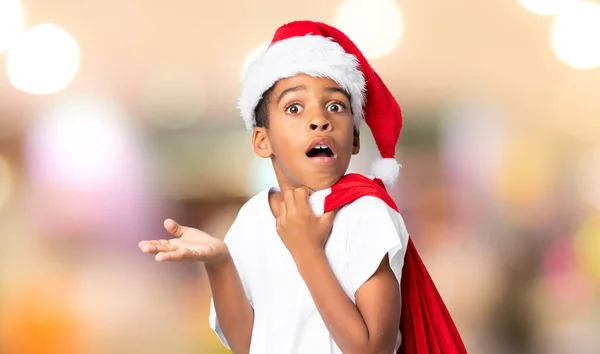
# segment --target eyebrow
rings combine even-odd
[[[327,87],[326,90],[328,92],[336,92],[340,93],[344,95],[350,100],[350,96],[347,91],[344,90],[338,87]]]
[[[306,87],[303,85],[299,85],[294,87],[288,88],[282,91],[277,100],[277,104],[281,103],[280,102],[286,94],[297,91],[302,90],[306,90]]]
[[[293,92],[302,90],[306,90],[306,87],[303,85],[299,85],[294,87],[288,88],[282,91],[277,100],[277,104],[281,103],[280,102],[286,94]],[[344,90],[338,87],[326,87],[325,91],[333,93],[333,92],[337,92],[343,94],[350,100],[350,95]]]

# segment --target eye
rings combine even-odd
[[[291,114],[296,114],[300,113],[303,109],[302,108],[299,104],[293,104],[286,107],[286,113]]]
[[[342,112],[345,110],[345,106],[343,104],[339,103],[331,103],[327,108],[328,111],[338,113]]]

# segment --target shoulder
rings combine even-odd
[[[370,230],[370,231],[383,230],[401,235],[407,235],[406,227],[403,219],[400,213],[387,205],[384,201],[379,198],[371,196],[364,196],[349,204],[343,207],[339,211],[335,222],[340,222],[348,226],[348,229],[353,231],[353,233]]]
[[[352,203],[340,208],[336,221],[345,234],[346,252],[348,252],[348,267],[354,293],[375,273],[385,256],[388,256],[390,266],[395,275],[398,282],[400,282],[405,251],[409,236],[402,217],[397,211],[390,207],[382,200],[376,197],[366,196],[358,199]]]
[[[380,218],[384,217],[389,218],[397,218],[402,219],[401,215],[396,211],[388,206],[384,201],[379,198],[372,196],[364,196],[341,208],[339,213],[360,220],[369,220],[372,218]]]
[[[264,214],[269,210],[268,197],[270,190],[263,190],[253,196],[247,201],[243,204],[238,213],[237,220],[250,220],[262,214]]]
[[[238,243],[248,237],[242,237],[253,231],[251,226],[263,219],[269,216],[270,210],[268,199],[269,190],[265,190],[256,194],[243,204],[225,237],[225,241],[230,245],[234,243]]]

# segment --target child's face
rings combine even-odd
[[[330,187],[346,173],[352,155],[359,152],[359,135],[354,126],[349,98],[333,80],[326,78],[317,78],[306,75],[298,75],[277,82],[273,89],[268,105],[268,128],[255,128],[253,138],[255,153],[264,158],[271,158],[280,187],[284,189],[305,186],[313,190],[322,190]]]

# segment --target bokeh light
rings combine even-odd
[[[548,294],[554,301],[558,301],[562,303],[567,303],[572,306],[578,304],[580,307],[584,302],[589,300],[593,293],[589,282],[577,261],[576,257],[573,237],[559,237],[548,248],[543,256],[543,282]]]
[[[600,279],[600,217],[594,216],[585,221],[576,234],[575,241],[575,250],[577,259],[586,271]]]
[[[563,9],[576,0],[519,0],[519,3],[526,9],[536,14],[541,15],[552,15],[560,13]]]
[[[242,63],[240,74],[241,79],[243,80],[250,65],[267,49],[270,44],[270,42],[263,42],[256,46],[247,54]]]
[[[24,28],[25,18],[24,8],[19,0],[0,0],[0,52],[4,52],[21,32]]]
[[[41,95],[55,93],[65,88],[74,78],[79,68],[80,53],[78,45],[74,38],[66,31],[54,24],[40,24],[25,31],[16,39],[8,50],[6,68],[8,77],[13,86],[28,93]]]
[[[87,188],[102,188],[104,184],[111,181],[121,174],[119,170],[121,160],[129,151],[129,140],[126,127],[127,119],[124,113],[112,102],[96,99],[79,99],[75,98],[68,102],[61,102],[40,114],[28,134],[28,150],[30,154],[30,168],[36,178],[48,183],[58,183],[62,185],[73,187],[83,186]]]
[[[400,40],[404,32],[404,20],[402,12],[395,1],[391,0],[346,0],[340,6],[337,11],[336,21],[335,25],[351,39],[368,59],[373,59],[382,57],[391,52],[396,46]]]
[[[28,202],[28,216],[47,230],[51,230],[48,235],[64,238],[83,237],[101,237],[103,242],[114,243],[118,246],[127,241],[139,240],[152,224],[142,221],[150,218],[156,204],[151,186],[155,175],[148,173],[138,134],[134,130],[128,115],[120,106],[111,100],[94,97],[72,96],[39,114],[27,135],[25,143],[26,163],[29,187]]]
[[[519,137],[513,134],[506,144],[503,153],[503,160],[502,169],[500,173],[498,188],[499,196],[506,203],[514,207],[523,207],[527,205],[528,209],[545,196],[549,194],[553,187],[554,180],[554,176],[551,172],[553,167],[552,162],[552,152],[545,143],[534,137]],[[515,217],[525,217],[526,214],[514,213]]]
[[[14,187],[14,179],[12,170],[11,166],[6,158],[0,156],[0,211],[8,200],[11,194]]]
[[[192,262],[157,264],[152,256],[141,254],[136,244],[142,239],[169,238],[162,224],[167,217],[222,238],[246,200],[277,183],[271,161],[254,155],[249,136],[236,120],[235,103],[246,68],[266,49],[275,27],[298,16],[326,22],[343,29],[371,60],[377,72],[393,92],[406,116],[396,152],[402,167],[399,183],[391,190],[413,239],[471,353],[600,353],[600,240],[600,101],[597,97],[600,70],[575,70],[557,57],[550,39],[555,18],[565,18],[576,0],[531,0],[444,2],[435,1],[359,0],[267,3],[232,3],[243,11],[226,12],[234,25],[224,26],[219,37],[198,35],[211,32],[210,18],[217,18],[229,7],[217,2],[188,2],[167,7],[155,2],[81,1],[67,5],[50,1],[0,0],[0,38],[7,53],[0,52],[0,231],[6,244],[0,248],[0,353],[228,353],[208,325],[210,287],[203,264]],[[48,37],[13,64],[20,72],[10,80],[5,65],[41,21],[53,21],[78,42],[79,68],[64,89],[39,89],[39,79],[52,81],[69,62]],[[361,152],[350,161],[350,171],[367,174],[378,152],[370,127],[361,126]],[[598,47],[598,37],[574,35],[572,25],[565,45],[587,53]],[[26,89],[11,86],[16,76],[26,79]],[[18,4],[26,12],[23,20],[7,4]],[[57,92],[40,96],[27,92]]]
[[[570,66],[579,69],[590,69],[600,66],[600,4],[582,1],[572,3],[556,18],[551,31],[551,41],[553,49],[559,59]]]

